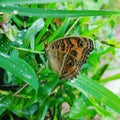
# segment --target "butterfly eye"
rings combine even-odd
[[[71,55],[75,56],[76,57],[77,57],[77,53],[74,49],[72,52],[71,50]]]
[[[74,65],[74,61],[71,59],[70,58],[67,62],[67,65],[71,67]]]
[[[67,72],[64,68],[63,73],[64,74],[68,73]]]
[[[83,41],[81,40],[78,41],[78,46],[81,47],[83,46]]]

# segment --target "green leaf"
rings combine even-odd
[[[93,34],[97,31],[99,30],[107,24],[112,20],[113,20],[118,16],[113,16],[115,15],[111,16],[110,17],[110,18],[104,21],[102,18],[100,22],[102,24],[98,24],[95,28],[90,29],[92,30],[84,31],[85,32],[81,35],[84,36],[88,36]],[[95,23],[94,22],[94,24],[95,24]]]
[[[1,35],[0,36],[0,51],[6,53],[9,51],[9,46],[11,45],[10,41],[5,37],[7,36]]]
[[[38,109],[36,113],[34,114],[36,114],[35,119],[36,120],[45,120],[46,115],[48,112],[49,107],[50,103],[50,99],[49,98],[47,99],[43,102],[42,100],[42,102],[40,101],[41,102],[37,105],[38,107]]]
[[[35,45],[37,45],[40,41],[41,43],[41,39],[46,32],[46,31],[51,23],[53,19],[54,18],[50,18],[46,19],[46,20],[45,24],[43,28],[39,33],[35,40]]]
[[[8,95],[4,96],[0,96],[0,115],[6,110],[8,109],[10,104],[11,104],[12,100],[12,94],[10,92]]]
[[[66,18],[63,22],[62,24],[50,38],[48,38],[49,43],[50,42],[57,38],[63,37],[63,35],[64,35],[67,28],[70,22],[70,18]]]
[[[90,96],[91,96],[97,100],[98,101],[103,103],[107,106],[111,108],[115,111],[119,113],[120,113],[120,98],[114,94],[106,88],[99,84],[95,81],[92,80],[85,76],[80,75],[78,78],[79,79],[76,79],[74,83],[70,82],[66,83],[73,87],[79,90],[89,97]]]
[[[35,1],[31,0],[1,0],[0,3],[1,4],[8,4],[6,5],[15,4],[29,4],[27,3],[32,4],[39,4],[37,3],[41,4],[45,3],[43,4],[47,3],[58,2],[58,0],[33,0]],[[59,2],[60,2],[64,1],[65,2],[64,0],[59,0]],[[71,0],[66,0],[66,1],[70,1]]]
[[[12,6],[5,6],[1,5],[0,7],[0,11],[3,12],[16,14],[24,16],[37,16],[45,18],[52,17],[73,17],[88,16],[106,16],[116,14],[118,14],[119,16],[120,12],[120,11],[104,10],[46,10],[38,8],[28,8]]]
[[[51,103],[51,99],[50,95],[53,90],[54,90],[58,83],[59,82],[57,76],[56,79],[53,77],[51,78],[54,79],[50,81],[46,84],[39,87],[39,93],[38,94],[40,103],[39,104],[40,109],[39,110],[38,115],[41,120],[44,120],[47,113],[48,107],[49,109],[49,104]],[[44,78],[46,78],[45,76]]]
[[[11,56],[9,56],[0,52],[0,67],[1,67],[12,73],[14,76],[22,80],[28,84],[35,89],[36,93],[38,89],[38,83],[36,75],[34,71],[30,65],[28,64],[23,60],[19,58]]]
[[[120,79],[120,73],[116,73],[118,74],[115,74],[111,76],[101,79],[100,80],[99,82],[104,83],[106,83],[110,81]]]
[[[46,99],[55,88],[57,86],[58,82],[58,78],[56,76],[56,81],[53,77],[54,80],[50,81],[50,82],[43,86],[41,86],[39,87],[39,91],[38,96],[39,94],[39,98],[41,101],[45,101]],[[41,93],[42,91],[42,95]]]
[[[73,104],[70,111],[69,115],[71,119],[74,119],[72,118],[77,119],[87,114],[88,112],[89,114],[89,111],[87,107],[86,103],[81,97],[80,99],[76,99]]]
[[[37,20],[32,24],[31,28],[30,26],[29,28],[23,39],[25,40],[25,45],[29,46],[27,45],[31,44],[31,48],[35,49],[34,48],[34,42],[35,36],[37,33],[39,31],[43,28],[44,24],[43,18],[42,20],[41,18]]]
[[[50,42],[54,40],[54,39],[58,37],[58,38],[63,36],[64,35],[67,28],[69,24],[70,20],[71,19],[67,18],[63,21],[63,23],[56,31],[55,33],[54,31],[54,34],[48,38],[49,43]],[[44,43],[43,42],[34,49],[36,50],[43,50],[44,46]]]

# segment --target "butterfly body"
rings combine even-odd
[[[61,38],[57,40],[54,41],[46,47],[46,51],[49,64],[52,70],[55,71],[59,75],[61,79],[71,79],[77,76],[78,75],[82,65],[83,64],[86,62],[88,55],[93,49],[93,43],[91,39],[84,37],[77,37],[71,36],[73,37],[67,37]]]

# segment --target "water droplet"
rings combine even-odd
[[[71,80],[71,83],[74,83],[76,79],[74,78],[75,79]]]
[[[0,55],[7,58],[10,57],[8,55],[4,54],[1,52],[0,51]]]
[[[8,42],[5,43],[8,45]]]
[[[40,69],[43,65],[44,64],[39,64]]]
[[[45,76],[48,76],[48,74],[45,74]]]
[[[5,48],[6,52],[8,49],[9,48]]]
[[[26,79],[31,79],[32,77],[32,76],[28,74],[24,74],[24,77],[28,78]]]
[[[18,34],[19,37],[22,37],[22,34]]]
[[[18,44],[22,45],[23,43],[24,42],[20,39],[16,42],[18,42]]]
[[[27,71],[27,68],[23,69],[26,71]]]
[[[49,31],[47,28],[46,31]]]
[[[26,32],[28,30],[24,29],[23,31]]]
[[[14,68],[17,66],[13,65],[13,69]]]
[[[3,4],[2,3],[2,7],[5,7],[7,5]]]
[[[13,11],[14,14],[18,14],[18,11],[16,10]]]

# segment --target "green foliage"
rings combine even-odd
[[[106,88],[105,88],[103,83],[114,80],[119,79],[120,75],[117,73],[103,78],[105,72],[112,68],[111,66],[115,58],[119,60],[118,50],[120,47],[120,43],[116,39],[114,33],[114,29],[117,24],[116,21],[120,11],[111,10],[107,10],[107,7],[111,8],[110,7],[109,1],[105,2],[104,0],[86,0],[87,2],[83,0],[78,1],[66,0],[67,1],[60,0],[58,3],[57,0],[36,0],[38,1],[29,0],[23,1],[25,0],[1,0],[0,3],[0,73],[0,119],[7,119],[14,120],[18,119],[37,120],[43,120],[49,118],[52,120],[58,120],[62,119],[69,120],[75,119],[73,120],[89,120],[93,118],[98,115],[102,119],[106,119],[115,120],[119,117],[120,111],[120,98]],[[84,36],[92,38],[94,42],[94,49],[88,58],[87,63],[83,65],[79,76],[71,81],[60,80],[57,74],[50,70],[48,65],[46,55],[45,57],[44,44],[46,41],[51,42],[56,39],[65,36]]]
[[[19,79],[21,79],[33,87],[36,91],[37,93],[38,87],[38,83],[35,72],[34,71],[29,65],[30,64],[28,64],[21,59],[16,56],[9,56],[5,54],[1,53],[0,54],[0,67],[4,68],[5,69],[11,73]]]

